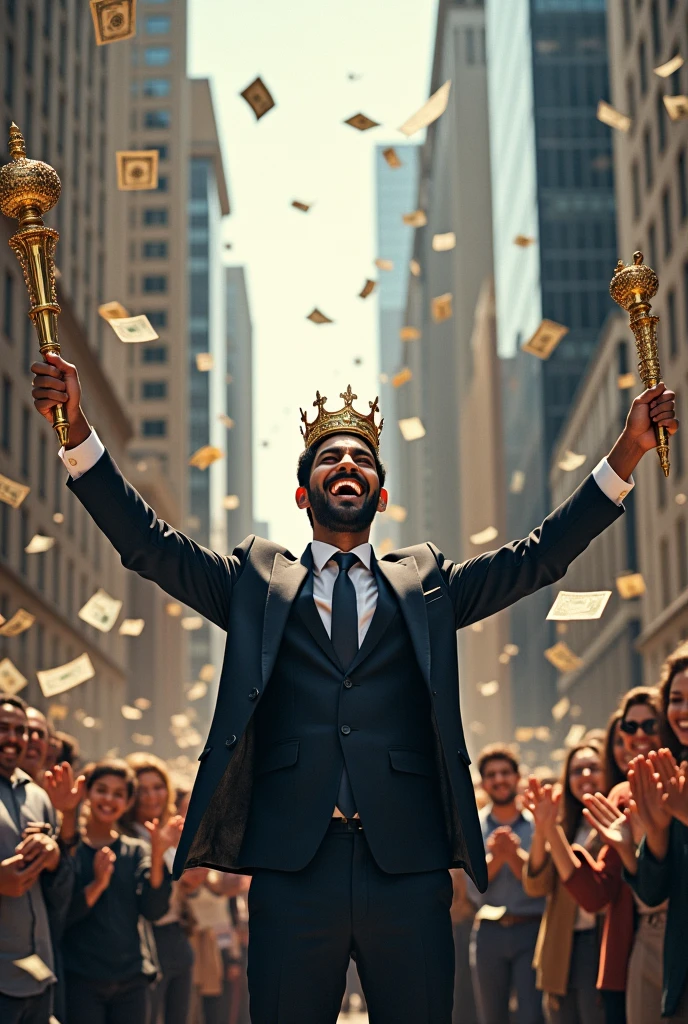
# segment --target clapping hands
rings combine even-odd
[[[152,857],[161,856],[171,847],[176,847],[180,839],[185,819],[180,815],[173,815],[165,825],[160,825],[158,818],[144,822],[150,840]]]
[[[556,826],[561,798],[561,789],[548,784],[541,785],[536,777],[531,776],[529,780],[529,787],[525,794],[524,800],[526,808],[532,813],[535,823],[535,828],[545,836]]]
[[[62,762],[44,773],[44,788],[56,810],[64,813],[74,811],[83,800],[85,795],[85,775],[80,775],[75,779],[71,765],[67,762]]]

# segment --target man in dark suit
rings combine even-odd
[[[674,395],[661,385],[634,400],[625,429],[606,460],[529,537],[463,563],[453,563],[428,542],[376,559],[368,541],[372,519],[387,503],[374,402],[366,415],[356,411],[348,388],[342,409],[330,413],[318,394],[312,422],[302,413],[306,446],[299,462],[296,501],[312,520],[313,541],[299,559],[278,545],[250,536],[228,556],[204,549],[160,520],[122,476],[83,415],[77,369],[55,356],[34,365],[33,401],[47,419],[56,401],[65,402],[70,425],[70,449],[60,453],[70,474],[69,485],[129,567],[228,631],[216,708],[176,857],[175,874],[198,865],[251,873],[249,971],[253,1024],[331,1024],[338,1016],[349,958],[355,956],[373,1024],[450,1024],[454,961],[450,912],[452,888],[448,867],[464,867],[482,891],[488,880],[458,700],[456,631],[561,578],[593,538],[620,516],[634,466],[655,443],[653,422],[675,431]]]

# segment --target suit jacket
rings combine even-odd
[[[159,584],[164,590],[227,631],[228,636],[215,711],[175,861],[175,878],[188,866],[203,864],[226,870],[235,870],[250,805],[253,775],[252,717],[262,691],[268,686],[290,610],[308,572],[301,560],[279,545],[250,535],[227,556],[204,548],[162,521],[121,474],[107,450],[92,470],[67,483],[120,554],[124,566]],[[588,475],[576,491],[525,538],[458,564],[446,558],[431,542],[387,554],[377,565],[397,597],[425,684],[430,689],[446,771],[447,794],[456,817],[456,835],[465,837],[465,855],[450,866],[465,867],[481,891],[487,887],[487,874],[459,705],[456,630],[486,617],[562,577],[571,561],[601,532],[623,513]]]

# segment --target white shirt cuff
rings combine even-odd
[[[67,450],[63,447],[60,448],[58,454],[72,478],[77,479],[83,475],[95,465],[104,453],[105,449],[94,428],[85,441],[71,449]]]
[[[624,499],[636,485],[632,475],[629,481],[623,480],[610,466],[607,459],[603,458],[593,470],[592,475],[596,483],[607,497],[617,505],[621,505]]]

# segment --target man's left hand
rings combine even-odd
[[[674,392],[667,389],[665,384],[661,381],[656,387],[646,390],[633,401],[627,417],[624,433],[643,453],[656,447],[655,425],[663,425],[671,436],[678,430],[679,424],[676,416],[675,403],[676,397]]]

